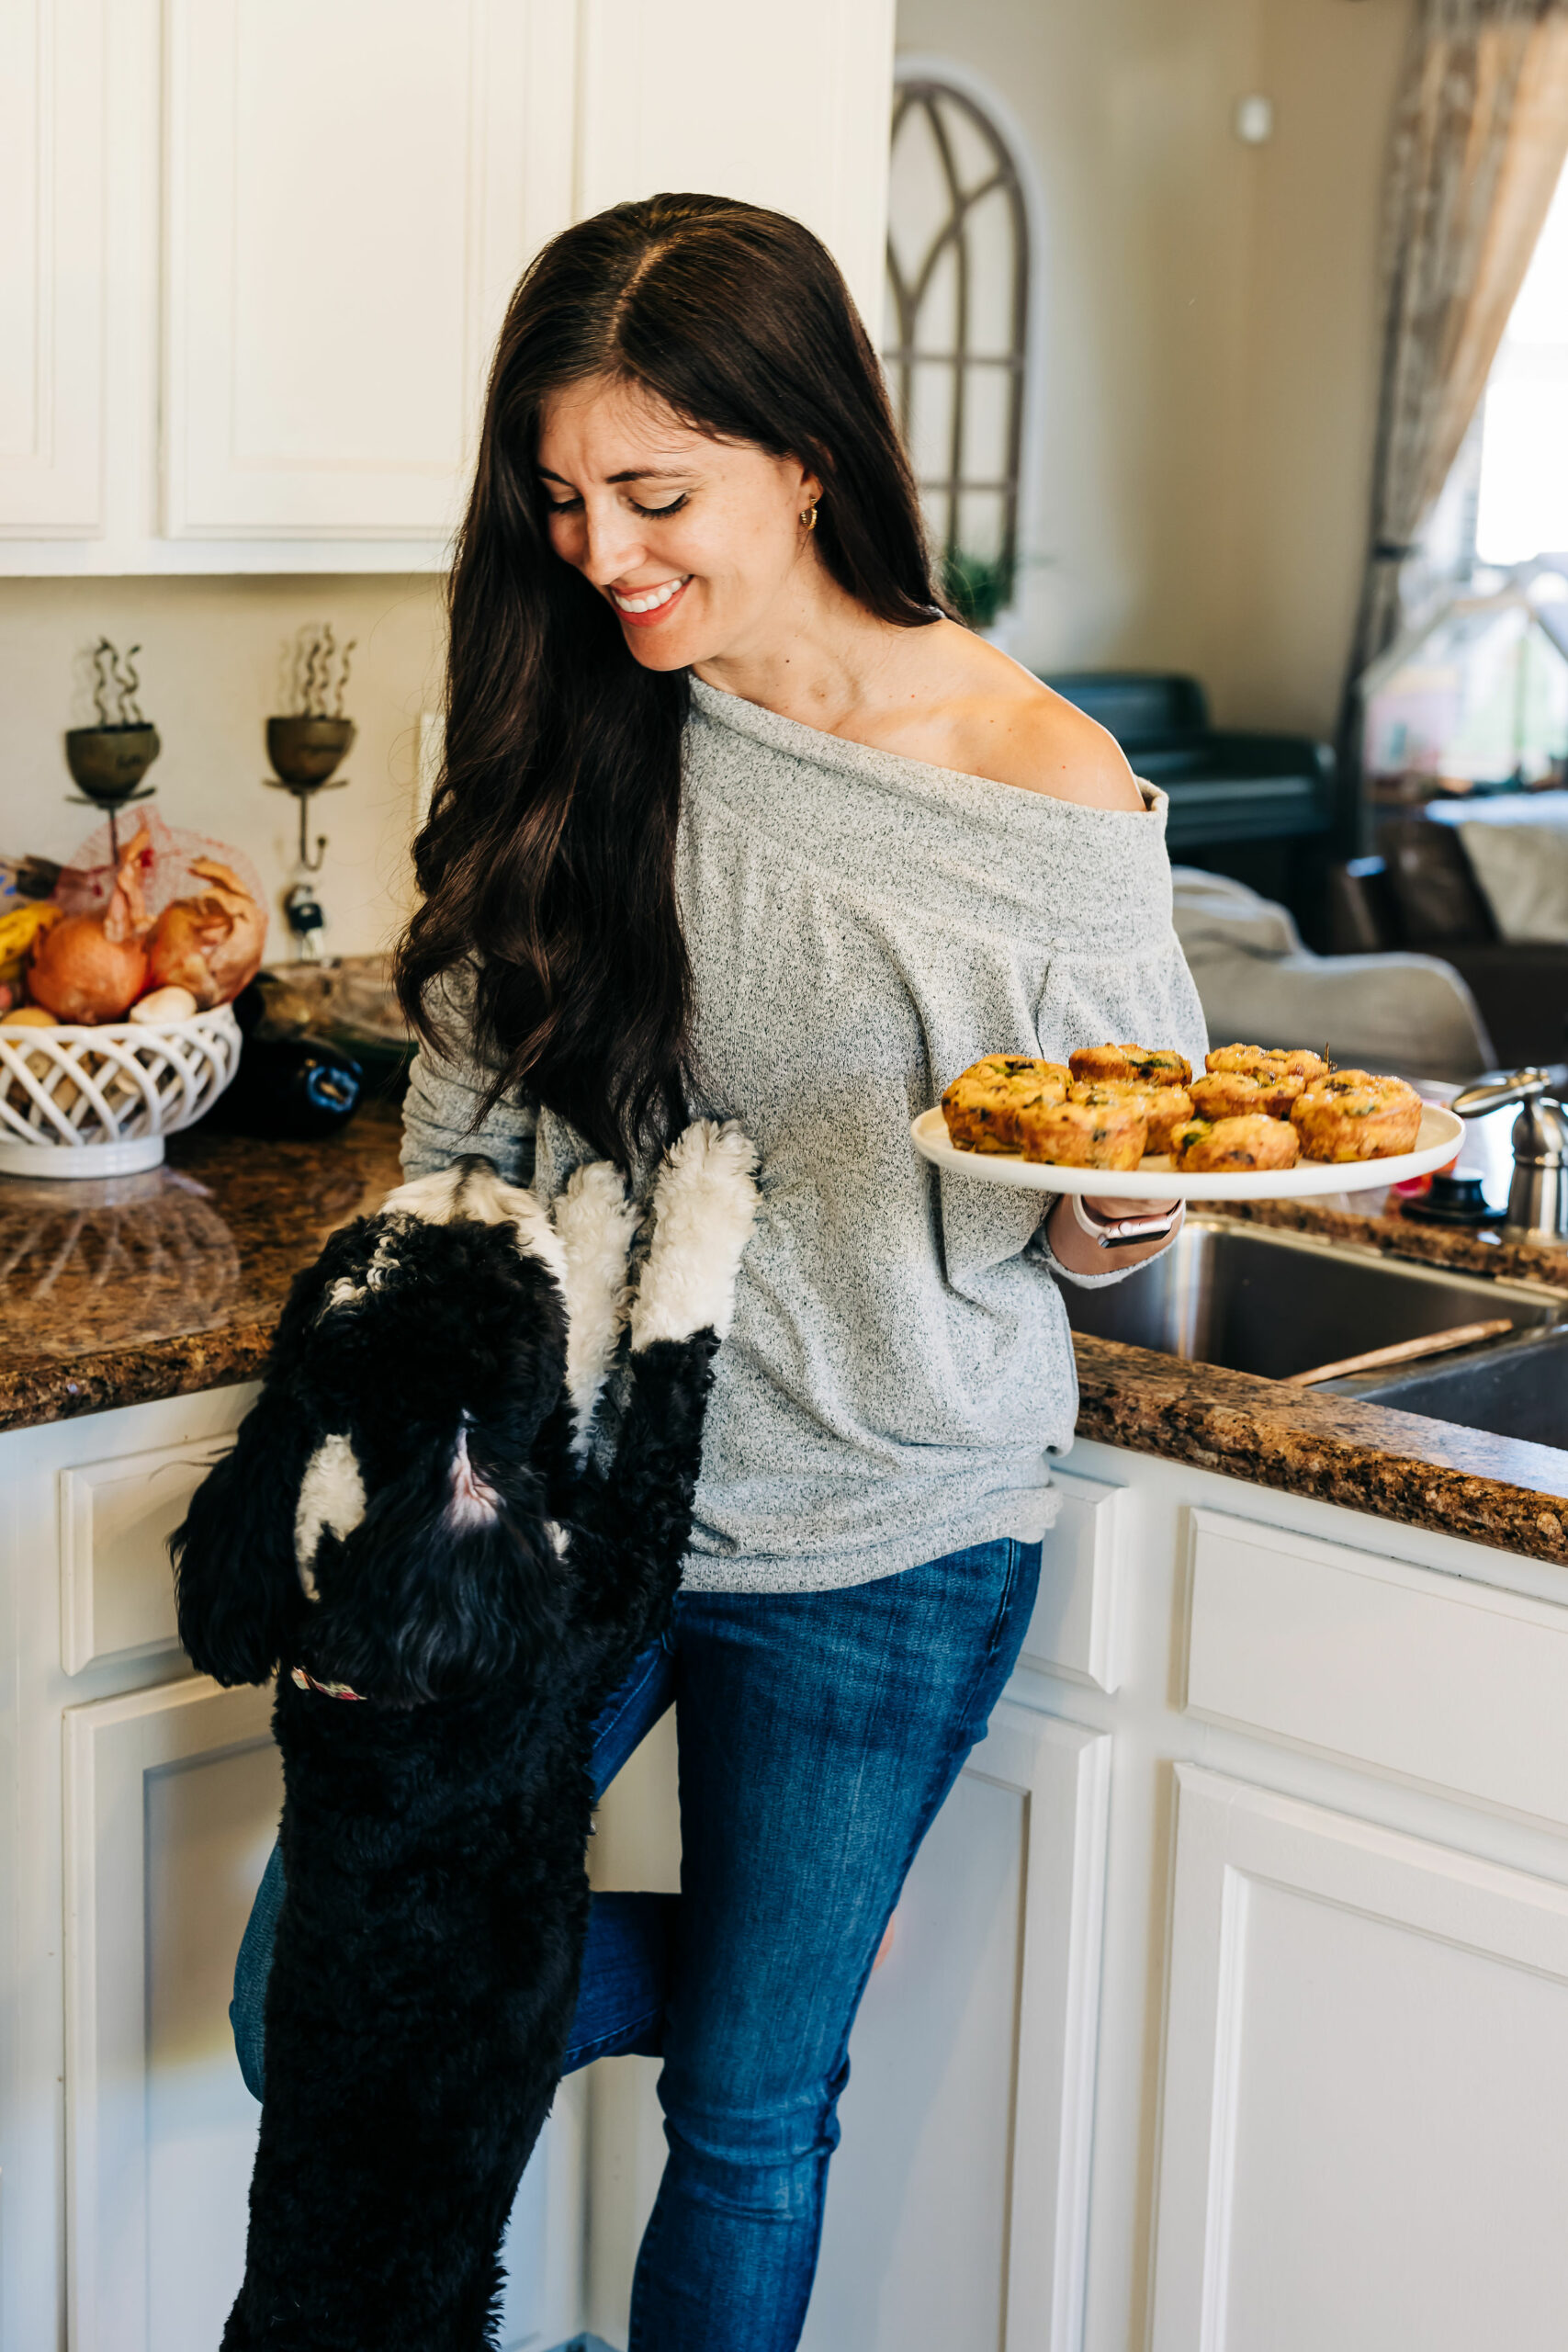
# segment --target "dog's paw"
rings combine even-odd
[[[580,1450],[587,1443],[592,1415],[628,1312],[627,1259],[638,1223],[638,1211],[627,1199],[621,1173],[608,1161],[595,1161],[578,1169],[554,1204],[555,1226],[564,1251],[568,1328],[566,1385],[573,1410],[575,1441]]]
[[[684,1340],[709,1327],[722,1339],[730,1328],[738,1268],[758,1211],[757,1150],[737,1125],[705,1121],[691,1125],[674,1143],[660,1170],[654,1193],[655,1235],[631,1312],[632,1349],[639,1351],[660,1340]]]

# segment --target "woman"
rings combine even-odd
[[[703,1110],[739,1118],[761,1150],[763,1204],[711,1405],[694,1544],[672,1629],[604,1713],[594,1763],[601,1788],[673,1700],[682,1757],[682,1894],[598,1899],[570,2064],[617,2050],[659,2052],[670,2161],[637,2266],[634,2352],[782,2352],[797,2343],[812,2281],[850,2027],[906,1871],[1011,1670],[1032,1611],[1049,1499],[1043,1454],[1071,1443],[1077,1393],[1060,1282],[1111,1281],[1169,1237],[1104,1251],[1103,1221],[1145,1204],[1055,1201],[930,1174],[909,1148],[908,1121],[982,1051],[1049,1055],[1118,1036],[1203,1051],[1202,1019],[1171,930],[1163,824],[1109,736],[938,608],[913,486],[873,352],[832,260],[797,223],[711,197],[666,197],[618,208],[564,232],[529,268],[503,326],[452,590],[446,763],[416,856],[423,899],[400,952],[400,988],[423,1040],[407,1103],[404,1167],[418,1174],[476,1147],[548,1196],[589,1152],[644,1172],[665,1133]],[[248,2080],[260,2084],[260,2002],[282,1875],[274,1862],[242,1954],[234,2018]]]

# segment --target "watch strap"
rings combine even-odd
[[[1081,1230],[1103,1249],[1128,1247],[1169,1238],[1184,1218],[1185,1203],[1178,1203],[1175,1210],[1148,1216],[1134,1216],[1112,1219],[1104,1218],[1088,1206],[1083,1195],[1071,1194],[1073,1215]]]

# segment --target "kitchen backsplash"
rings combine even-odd
[[[154,806],[170,825],[198,829],[245,852],[259,872],[269,907],[268,961],[280,961],[293,951],[280,910],[298,844],[298,810],[287,795],[265,789],[265,719],[284,708],[285,657],[302,624],[330,621],[339,641],[355,639],[351,701],[358,735],[344,765],[349,787],[318,797],[310,834],[325,833],[330,846],[316,883],[328,920],[321,950],[331,956],[375,954],[391,940],[408,901],[420,716],[439,706],[443,641],[442,582],[433,576],[0,579],[0,853],[68,857],[96,823],[93,810],[73,806],[62,741],[65,728],[93,721],[91,648],[105,635],[120,646],[138,644],[142,707],[155,718],[164,749],[147,780],[157,787]]]

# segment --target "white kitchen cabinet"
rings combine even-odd
[[[1568,1701],[1568,1577],[1561,1567],[1127,1452],[1077,1447],[1020,1670],[921,1850],[857,2023],[807,2347],[861,2352],[1300,2352],[1555,2346],[1568,2335],[1568,2265],[1554,2222],[1568,2194],[1568,1809],[1556,1736]],[[277,1805],[265,1693],[220,1691],[188,1672],[174,1643],[160,1545],[186,1492],[254,1393],[242,1386],[0,1437],[0,2348],[206,2352],[238,2275],[253,2117],[230,2048],[225,2014],[233,1950]],[[663,2158],[652,2061],[620,2059],[565,2085],[512,2219],[505,2352],[552,2352],[585,2329],[623,2346],[632,2260]],[[600,1885],[678,1883],[673,1719],[665,1720],[607,1795],[592,1860]]]
[[[1329,1542],[1200,1509],[1191,1514],[1187,1706],[1195,1713],[1486,1804],[1568,1828],[1568,1758],[1559,1733],[1568,1714],[1568,1609],[1560,1599],[1547,1600],[1390,1558],[1370,1548],[1371,1522],[1354,1542]]]
[[[1551,1565],[1129,1452],[1080,1443],[1070,1468],[1120,1487],[1127,1566],[1122,1680],[1111,1697],[1043,1673],[1027,1675],[1111,1737],[1111,1786],[1084,2352],[1269,2352],[1562,2342],[1568,2274],[1540,2220],[1561,2199],[1567,2165],[1553,2143],[1568,2083],[1568,1824],[1554,1791],[1556,1736],[1537,1689],[1553,1671],[1568,1576]]]
[[[1495,2344],[1514,2352],[1555,2352],[1568,2337],[1568,2247],[1560,2222],[1568,2195],[1568,1887],[1193,1768],[1181,1769],[1151,2352],[1385,2352],[1394,2345],[1452,2352]]]
[[[803,2343],[807,2352],[948,2352],[953,2346],[994,2345],[999,2352],[1071,2352],[1082,2340],[1111,1747],[1107,1736],[1022,1704],[1002,1703],[919,1851],[895,1917],[893,1940],[869,1983],[853,2031],[818,2274]],[[614,2059],[592,2069],[592,2189],[589,2222],[589,2324],[610,2344],[624,2345],[633,2266],[664,2160],[652,2060]],[[668,1717],[605,1797],[593,1860],[597,1885],[676,1885],[673,1720]]]
[[[70,2352],[208,2352],[219,2338],[243,2267],[247,2190],[258,2112],[240,2076],[226,2018],[234,1953],[276,1826],[281,1779],[270,1732],[270,1690],[222,1690],[204,1679],[192,1677],[67,1710],[64,1718],[66,2232]]]
[[[0,13],[0,537],[79,538],[98,532],[102,520],[104,359],[106,0],[9,0]]]
[[[1121,1680],[1126,1602],[1128,1495],[1123,1487],[1062,1468],[1052,1473],[1059,1498],[1055,1521],[1045,1538],[1037,1602],[1022,1645],[1021,1663],[1114,1693]]]
[[[177,1648],[175,1596],[166,1546],[209,1467],[229,1447],[229,1431],[203,1438],[184,1435],[175,1443],[70,1464],[60,1471],[58,1482],[61,1591],[61,1657],[65,1673],[74,1675],[94,1664],[125,1661]]]
[[[571,12],[505,0],[170,0],[166,17],[167,307],[164,528],[172,537],[445,538],[456,525],[491,344],[525,254],[571,217]]]
[[[6,2352],[212,2352],[243,2271],[249,2177],[258,2112],[240,2076],[227,2015],[237,1944],[277,1826],[281,1772],[270,1732],[271,1690],[224,1690],[191,1673],[175,1640],[164,1538],[256,1392],[245,1385],[0,1435],[0,2346]],[[499,2338],[504,2352],[536,2352],[570,2340],[581,2328],[586,2185],[585,2086],[565,2086],[521,2189],[507,2245],[513,2269]]]
[[[803,2352],[947,2352],[952,2346],[997,2346],[999,2352],[1076,2352],[1082,2332],[1111,1756],[1109,1736],[1016,1704],[1001,1704],[921,1849],[896,1915],[893,1943],[867,1989],[851,2041],[852,2077],[840,2106],[842,2128]]]
[[[5,2351],[212,2352],[241,2271],[255,2109],[238,2075],[226,2014],[238,1938],[276,1826],[279,1779],[267,1690],[224,1690],[191,1674],[175,1641],[164,1540],[196,1482],[255,1393],[248,1385],[0,1435],[0,1637],[8,1667],[0,1704],[0,1767],[8,1801],[0,1820],[0,2335]]]
[[[28,235],[9,238],[0,273],[0,570],[20,572],[430,569],[443,564],[468,484],[490,355],[510,290],[533,251],[573,217],[662,187],[729,192],[796,212],[827,237],[872,318],[880,309],[893,28],[892,0],[801,0],[784,39],[774,17],[702,0],[20,0],[0,21],[0,196]]]
[[[955,2344],[1071,2352],[1252,2352],[1561,2343],[1568,2327],[1568,2268],[1550,2228],[1568,2185],[1557,2117],[1568,2103],[1568,1807],[1558,1795],[1555,1680],[1568,1578],[1561,1568],[1167,1462],[1085,1442],[1063,1471],[1064,1510],[1045,1542],[1040,1598],[1010,1692],[923,1847],[855,2028],[807,2352],[945,2352]],[[633,2261],[664,2157],[652,2060],[606,2060],[591,2073],[588,2326],[623,2347]],[[601,1884],[675,1886],[675,1736],[668,1719],[606,1796],[594,1862]]]

